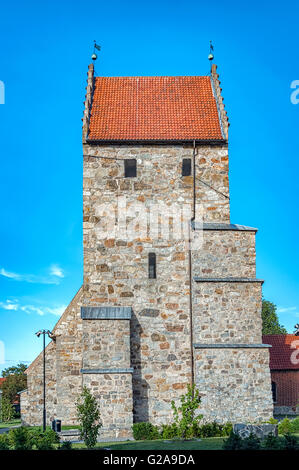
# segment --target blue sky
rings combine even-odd
[[[214,42],[215,54],[230,122],[230,181],[232,222],[259,227],[257,242],[257,276],[266,280],[263,290],[265,297],[278,305],[280,322],[292,333],[294,324],[299,321],[298,256],[298,140],[299,106],[291,103],[291,82],[299,79],[297,34],[299,6],[292,2],[285,1],[279,5],[272,2],[174,1],[129,2],[119,1],[86,3],[54,0],[50,2],[18,1],[2,3],[0,23],[0,79],[5,85],[5,104],[0,106],[1,158],[0,340],[5,344],[6,364],[0,364],[0,370],[19,361],[31,361],[41,349],[41,342],[33,334],[40,328],[52,328],[82,282],[82,167],[81,122],[87,70],[94,38],[103,46],[95,68],[98,75],[205,75],[209,73],[208,52],[210,38]]]

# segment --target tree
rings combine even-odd
[[[201,399],[199,393],[194,384],[191,387],[188,383],[187,388],[187,393],[180,396],[180,400],[181,404],[178,408],[173,400],[171,403],[172,409],[173,410],[174,420],[179,430],[180,436],[184,438],[189,437],[192,432],[192,427],[196,425],[198,421],[202,419],[202,415],[195,415],[196,410],[199,408]]]
[[[11,367],[4,369],[1,376],[7,378],[3,383],[1,388],[3,393],[3,398],[7,398],[12,404],[15,399],[17,393],[27,388],[27,377],[25,373],[27,366],[21,363],[16,366]]]
[[[0,421],[7,422],[11,421],[14,417],[15,413],[13,405],[10,402],[6,397],[2,397],[0,411],[1,411],[0,420]]]
[[[88,388],[85,386],[76,404],[77,408],[77,414],[80,425],[80,436],[83,440],[88,449],[95,447],[97,440],[98,434],[102,424],[100,420],[100,413],[98,405],[95,398],[92,395]]]
[[[262,323],[263,321],[262,333],[263,335],[276,334],[287,334],[287,331],[284,326],[280,325],[277,313],[277,308],[275,304],[264,299],[262,301]]]

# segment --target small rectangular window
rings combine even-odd
[[[149,278],[151,279],[155,279],[156,277],[156,254],[154,253],[149,253],[148,257],[149,267]]]
[[[136,177],[136,159],[126,159],[125,161],[124,159],[125,173],[125,177]]]
[[[191,158],[184,158],[182,162],[182,176],[190,176],[191,174]]]
[[[277,403],[277,386],[275,382],[271,382],[272,394],[274,404],[275,403]]]

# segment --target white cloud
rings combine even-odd
[[[278,307],[277,312],[280,313],[284,313],[293,312],[297,310],[297,307],[295,306],[291,306],[293,307]]]
[[[13,303],[12,301],[8,300],[5,301],[7,302],[0,302],[0,308],[2,308],[6,310],[14,310],[14,311],[18,310],[20,306],[19,305],[18,303]]]
[[[64,273],[61,267],[60,266],[55,264],[50,267],[50,275],[55,276],[61,278],[65,277],[64,276]]]
[[[49,275],[45,276],[36,275],[30,274],[21,274],[13,272],[10,272],[3,268],[0,269],[0,275],[1,275],[7,278],[12,279],[16,281],[21,281],[30,283],[47,284],[54,284],[56,285],[60,283],[60,279],[64,278],[64,274],[63,270],[60,266],[56,265],[51,265],[49,272]]]
[[[3,276],[17,280],[21,280],[21,276],[19,274],[11,272],[6,271],[3,267],[2,269],[1,267],[0,274]]]
[[[66,308],[66,305],[56,305],[51,307],[47,307],[27,304],[22,305],[21,302],[17,301],[6,300],[5,302],[0,302],[0,308],[7,310],[14,311],[19,311],[24,312],[28,314],[37,314],[41,316],[48,314],[53,314],[51,315],[59,316],[63,313]]]

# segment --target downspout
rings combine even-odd
[[[194,391],[193,389],[195,381],[194,376],[194,362],[193,339],[193,313],[192,290],[192,262],[191,239],[191,233],[193,222],[195,221],[196,211],[196,184],[195,180],[196,176],[195,160],[196,152],[196,144],[194,139],[193,144],[193,199],[192,216],[190,221],[189,230],[189,300],[190,322],[190,341],[191,363],[191,378],[192,396],[194,396]]]

